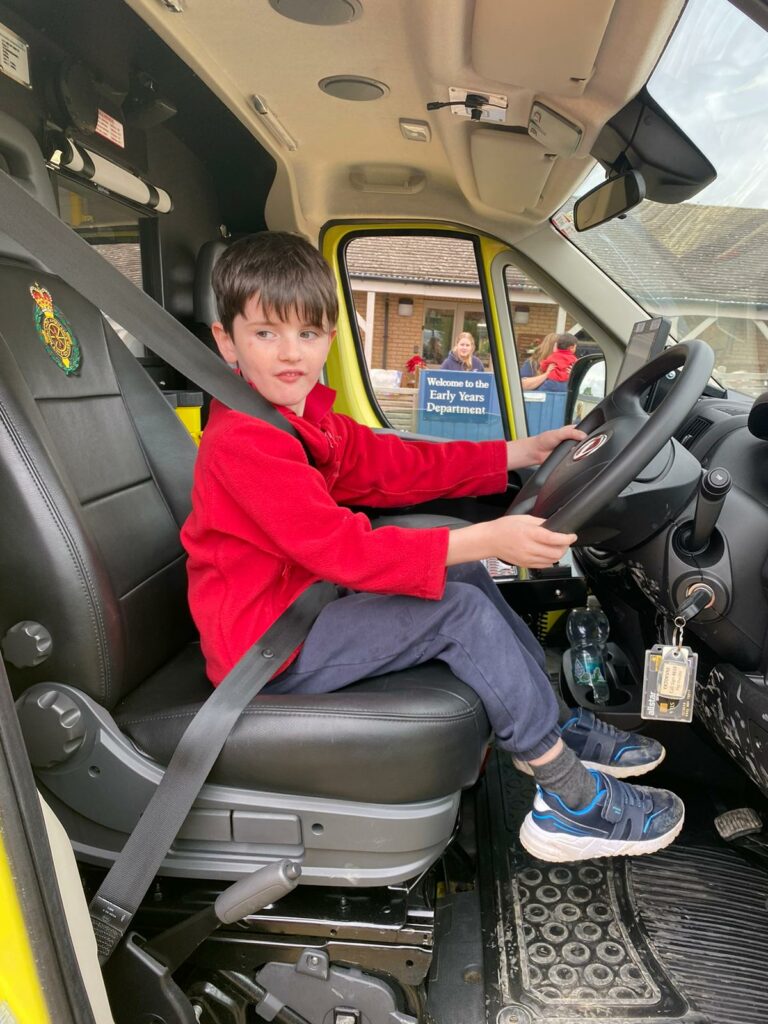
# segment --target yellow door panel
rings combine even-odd
[[[34,959],[29,943],[10,865],[4,846],[0,836],[0,1020],[9,1024],[49,1024],[50,1020],[37,975]]]

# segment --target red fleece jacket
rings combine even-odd
[[[563,382],[568,380],[572,366],[576,362],[577,358],[575,351],[566,349],[563,350],[555,349],[550,355],[541,361],[539,371],[544,372],[551,365],[553,369],[549,376],[548,380]]]
[[[351,504],[385,508],[413,504],[441,496],[462,496],[501,492],[507,485],[506,448],[504,441],[440,443],[405,441],[394,435],[378,434],[331,410],[334,392],[318,383],[308,397],[303,418],[281,408],[311,452],[315,465],[310,465],[303,445],[288,433],[213,401],[195,467],[191,513],[180,534],[188,554],[189,598],[211,681],[216,685],[243,654],[305,589],[320,578],[356,590],[439,599],[444,592],[448,528],[413,530],[391,526],[372,530],[368,517],[341,506]]]

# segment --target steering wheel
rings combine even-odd
[[[707,385],[714,363],[714,355],[708,344],[695,340],[670,347],[630,376],[601,401],[577,426],[589,436],[581,442],[563,441],[550,455],[521,489],[507,511],[508,515],[530,514],[546,519],[545,527],[555,532],[576,533],[617,497],[655,459],[679,428]],[[680,373],[659,406],[650,415],[641,407],[640,396],[656,381],[680,368]]]

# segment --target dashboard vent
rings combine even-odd
[[[697,438],[701,436],[712,424],[708,418],[701,416],[696,416],[682,427],[675,436],[678,441],[682,444],[684,448],[690,449]]]

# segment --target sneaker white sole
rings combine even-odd
[[[625,856],[638,856],[654,853],[670,845],[683,829],[684,813],[674,827],[662,835],[650,840],[640,840],[612,841],[597,837],[581,837],[548,832],[537,826],[530,811],[521,826],[519,835],[521,844],[530,855],[544,861],[562,863],[595,858]]]
[[[667,752],[663,747],[661,754],[656,760],[643,765],[636,766],[604,765],[596,762],[586,761],[582,762],[586,768],[594,770],[618,779],[637,777],[648,773],[657,767],[664,761]],[[527,775],[532,776],[533,772],[528,763],[514,759],[513,763],[517,769]]]

